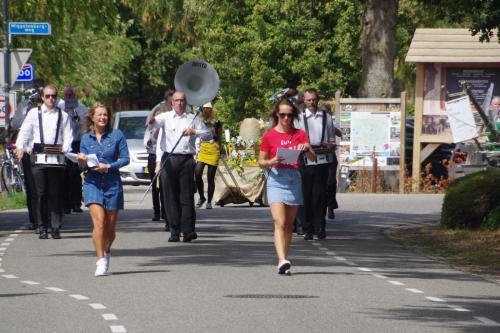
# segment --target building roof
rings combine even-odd
[[[415,31],[412,41],[405,60],[406,62],[419,63],[496,63],[500,63],[500,46],[495,31],[493,36],[489,42],[479,42],[479,35],[473,36],[468,29],[434,29],[420,28]]]

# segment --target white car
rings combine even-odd
[[[149,172],[147,168],[148,154],[144,146],[143,141],[146,120],[150,111],[120,111],[115,114],[113,128],[121,130],[126,138],[130,157],[130,164],[119,169],[123,184],[132,185],[146,185],[150,183]]]

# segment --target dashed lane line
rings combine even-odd
[[[115,314],[109,313],[104,313],[106,314],[101,314],[101,316],[102,316],[104,320],[110,321],[114,320],[118,320],[117,316]]]
[[[90,303],[89,306],[96,310],[106,309],[106,308],[103,304],[97,303]]]
[[[440,302],[442,303],[447,302],[445,300],[437,297],[428,296],[424,298],[426,298],[426,299],[431,301],[434,302]]]
[[[69,296],[77,300],[88,300],[89,298],[83,295],[77,294],[70,294]]]
[[[398,281],[392,280],[390,280],[387,282],[393,285],[400,286],[404,285],[404,283]]]
[[[20,283],[22,283],[30,285],[37,285],[41,284],[39,282],[31,281],[20,281]]]
[[[488,318],[484,317],[473,317],[476,319],[486,325],[491,326],[500,326],[500,323],[497,322]]]
[[[111,332],[116,333],[125,333],[127,332],[124,326],[118,325],[114,326],[110,326]]]
[[[414,293],[419,294],[423,294],[424,292],[418,289],[412,288],[405,288],[406,290],[411,292]]]
[[[66,290],[60,288],[54,287],[46,287],[44,288],[50,291],[57,292],[66,292]]]
[[[8,274],[4,275],[1,275],[5,278],[10,279],[17,279],[18,277],[14,275]]]
[[[461,312],[469,312],[471,311],[467,309],[459,306],[450,305],[446,305],[450,308],[456,311]]]

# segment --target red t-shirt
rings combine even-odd
[[[262,139],[261,146],[260,150],[269,153],[269,159],[273,159],[276,155],[278,148],[285,148],[296,149],[297,145],[304,143],[309,143],[309,139],[303,130],[297,129],[293,129],[287,133],[281,133],[276,130],[272,128],[264,134]],[[295,169],[299,167],[299,161],[298,158],[296,164],[278,164],[273,167],[280,168],[293,168]]]

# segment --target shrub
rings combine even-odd
[[[454,180],[449,186],[444,199],[441,217],[441,225],[447,228],[461,228],[476,229],[480,228],[495,229],[500,226],[500,171],[496,170],[489,170],[468,175],[464,177]]]

